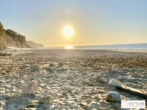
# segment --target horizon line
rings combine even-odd
[[[75,47],[82,46],[103,46],[116,45],[126,45],[139,44],[147,44],[147,43],[126,43],[122,44],[95,44],[83,45],[70,45]],[[68,45],[63,45],[65,46],[61,45],[59,46],[43,46],[46,47],[64,47]]]

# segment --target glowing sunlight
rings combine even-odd
[[[65,49],[73,49],[73,46],[69,45],[65,46]]]
[[[73,28],[70,26],[65,26],[63,30],[63,33],[66,38],[71,38],[73,34]]]

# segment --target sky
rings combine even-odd
[[[118,44],[141,43],[147,43],[147,0],[0,0],[0,21],[3,25],[5,29],[11,29],[25,36],[27,40],[36,41],[34,42],[41,43],[47,47],[51,46],[82,45],[95,45]],[[73,36],[68,40],[63,34],[63,29],[66,25],[70,25],[74,31]]]

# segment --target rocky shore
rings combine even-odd
[[[101,50],[30,50],[32,51],[25,50],[21,51],[12,52],[11,56],[0,56],[0,106],[1,110],[121,110],[121,100],[144,100],[144,99],[124,92],[118,91],[114,85],[109,83],[113,80],[115,80],[121,84],[138,89],[143,89],[146,93],[147,89],[147,58],[146,53],[137,53],[121,52]],[[137,109],[124,109],[125,110],[137,110]],[[139,110],[144,110],[142,109],[138,109]]]

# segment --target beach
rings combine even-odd
[[[111,85],[109,82],[114,79],[123,85],[137,89],[147,91],[147,58],[146,53],[125,51],[101,50],[81,50],[75,49],[71,50],[61,49],[18,49],[15,51],[11,50],[12,54],[11,56],[0,56],[0,87],[1,93],[0,102],[2,110],[121,110],[121,100],[144,100],[143,98],[124,92],[117,90],[115,86]],[[120,99],[114,97],[110,97],[114,100],[107,101],[109,93],[110,91],[117,95]]]

